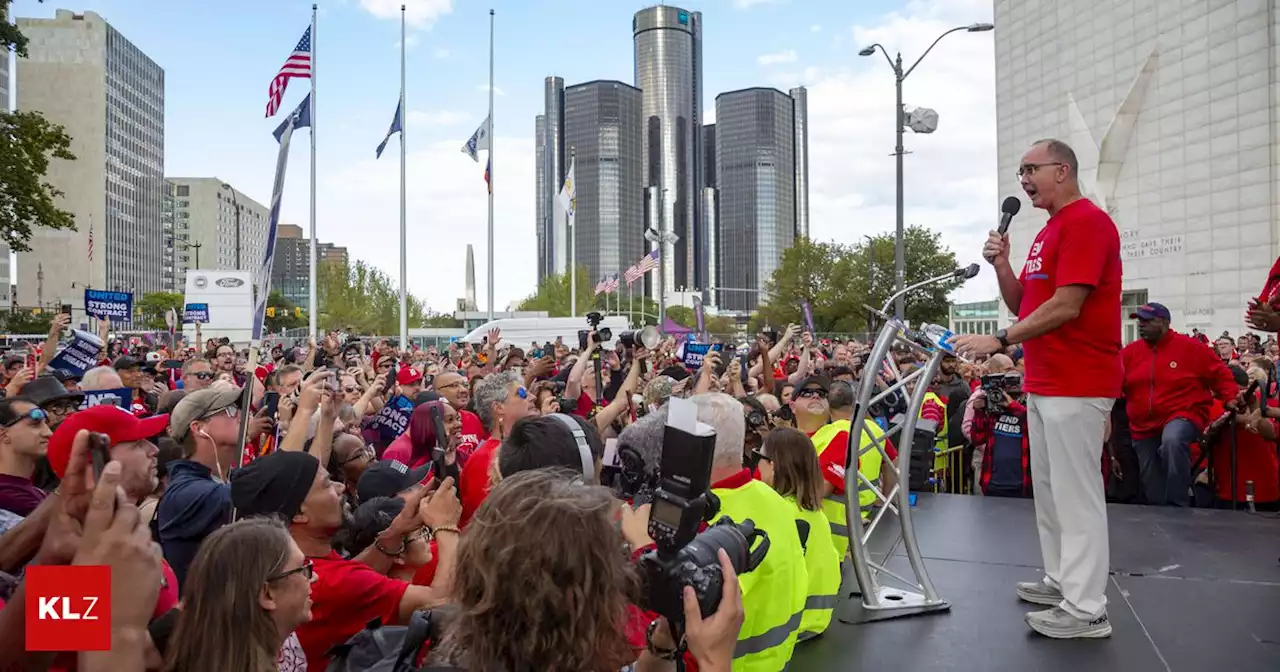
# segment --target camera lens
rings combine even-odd
[[[607,341],[612,340],[612,336],[611,329],[606,327],[597,331],[597,338],[599,342],[603,342]]]

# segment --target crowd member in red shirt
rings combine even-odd
[[[461,433],[457,450],[459,463],[464,464],[476,450],[478,445],[488,437],[485,424],[472,412],[465,409],[471,398],[471,390],[465,377],[455,372],[444,372],[434,378],[433,390],[449,403],[451,407],[457,411],[461,419]]]
[[[283,515],[289,522],[289,533],[314,567],[316,580],[312,587],[312,619],[296,630],[310,669],[325,670],[329,661],[328,651],[363,629],[375,617],[388,624],[405,622],[414,610],[440,605],[447,599],[457,551],[459,506],[451,479],[446,478],[428,499],[420,487],[407,493],[405,506],[369,549],[352,559],[345,559],[332,548],[333,535],[342,526],[342,485],[331,480],[314,456],[302,452],[279,451],[260,458],[232,473],[231,500],[239,518],[255,515]],[[436,539],[440,558],[433,586],[416,586],[387,576],[412,541],[423,536]]]
[[[475,408],[490,437],[473,453],[472,458],[463,467],[460,477],[460,496],[463,505],[460,524],[464,529],[487,495],[495,476],[494,461],[500,444],[516,421],[524,417],[537,414],[533,397],[524,386],[519,374],[512,370],[486,376],[477,387]]]
[[[1122,389],[1121,338],[1121,268],[1119,232],[1108,214],[1081,195],[1078,179],[1078,161],[1073,150],[1060,140],[1037,141],[1024,155],[1017,172],[1023,189],[1035,207],[1046,210],[1050,217],[1033,242],[1020,276],[1010,266],[1008,236],[992,230],[983,254],[995,268],[1003,301],[1019,318],[1015,324],[992,335],[958,335],[952,342],[959,353],[972,356],[987,355],[1020,343],[1024,350],[1029,432],[1034,495],[1045,574],[1041,581],[1017,584],[1017,593],[1023,600],[1053,608],[1026,615],[1027,623],[1038,633],[1054,638],[1109,637],[1112,630],[1106,612],[1109,548],[1104,489],[1099,471],[1108,416]]]
[[[1280,510],[1280,460],[1277,455],[1276,446],[1280,425],[1272,418],[1280,416],[1280,404],[1275,397],[1268,398],[1265,410],[1260,401],[1265,395],[1260,393],[1243,399],[1241,411],[1236,414],[1234,430],[1230,426],[1218,432],[1212,444],[1206,447],[1210,452],[1210,465],[1215,475],[1216,497],[1219,507],[1243,506],[1247,501],[1248,486],[1252,484],[1254,501],[1258,510],[1273,511]],[[1255,367],[1247,373],[1239,367],[1231,367],[1235,382],[1245,388],[1252,377],[1262,378],[1267,372]],[[1214,400],[1210,416],[1217,419],[1226,410],[1222,402]],[[1234,431],[1236,457],[1234,479],[1231,458],[1230,431]]]
[[[1250,326],[1259,330],[1272,333],[1280,332],[1280,259],[1277,259],[1270,270],[1267,279],[1257,297],[1251,300],[1246,311],[1246,320]]]
[[[1210,419],[1211,402],[1214,398],[1232,404],[1240,391],[1228,369],[1211,350],[1195,339],[1170,330],[1170,311],[1160,303],[1148,303],[1129,316],[1137,320],[1140,339],[1123,348],[1125,406],[1139,462],[1140,480],[1146,504],[1189,507],[1192,480],[1190,444],[1196,441]]]

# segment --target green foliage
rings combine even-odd
[[[317,323],[320,328],[344,330],[353,333],[372,335],[393,335],[399,333],[399,297],[398,282],[393,282],[389,275],[359,259],[353,265],[328,262],[319,264],[317,271],[318,312]],[[422,301],[410,294],[406,299],[408,328],[419,328],[423,323],[426,309]]]
[[[0,314],[0,318],[3,319],[5,331],[10,334],[45,334],[50,330],[52,319],[55,313],[51,311],[43,311],[37,312],[20,309],[13,312]]]
[[[704,327],[709,334],[719,336],[731,336],[737,334],[737,327],[734,320],[726,316],[704,314]],[[667,307],[667,317],[679,324],[692,329],[697,329],[696,318],[693,308],[677,305]]]
[[[456,319],[451,314],[428,311],[422,321],[422,326],[426,328],[463,328],[463,321]]]
[[[309,320],[304,308],[300,314],[297,305],[285,297],[277,290],[273,290],[269,293],[267,306],[276,309],[273,317],[270,310],[264,317],[264,325],[268,333],[278,333],[283,330],[303,328],[308,326]]]
[[[134,303],[135,316],[141,328],[153,330],[168,330],[165,318],[166,310],[175,309],[179,323],[184,309],[184,295],[180,293],[155,292],[145,295]]]
[[[894,290],[894,234],[885,233],[854,245],[799,240],[784,253],[781,264],[767,284],[769,301],[761,305],[748,327],[753,333],[767,326],[780,329],[791,323],[803,324],[801,302],[809,300],[817,333],[861,333],[867,331],[869,314],[863,304],[878,308]],[[907,284],[941,274],[956,267],[955,254],[940,244],[936,235],[928,229],[912,226],[905,231],[905,275]],[[938,284],[906,295],[906,317],[913,325],[925,322],[946,323],[949,305],[948,294],[959,286],[959,281]]]
[[[76,158],[70,151],[70,139],[61,126],[49,122],[38,112],[23,111],[10,113],[4,105],[0,105],[0,128],[0,238],[16,252],[28,251],[34,226],[56,229],[75,228],[74,216],[69,212],[58,208],[55,200],[63,196],[63,192],[45,180],[51,158],[70,161]],[[16,27],[8,21],[8,0],[0,0],[0,57],[7,58],[12,49],[20,58],[25,55],[27,40]]]

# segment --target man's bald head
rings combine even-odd
[[[470,388],[465,377],[455,372],[445,372],[436,376],[433,383],[433,389],[455,409],[460,410],[465,407],[470,400]]]
[[[999,374],[1006,373],[1014,369],[1014,364],[1011,358],[1004,354],[997,353],[991,356],[987,362],[987,372],[991,374]]]
[[[1077,179],[1079,166],[1077,155],[1071,147],[1064,142],[1056,139],[1049,138],[1037,141],[1033,146],[1044,150],[1052,161],[1061,163],[1069,169],[1071,179]]]

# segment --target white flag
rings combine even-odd
[[[572,159],[568,168],[563,186],[558,196],[559,201],[565,212],[570,226],[572,226],[576,208],[576,184],[574,176],[574,162]]]
[[[485,120],[464,145],[461,149],[462,152],[470,156],[474,161],[478,163],[478,152],[481,150],[489,150],[489,131],[490,121],[487,117]]]

